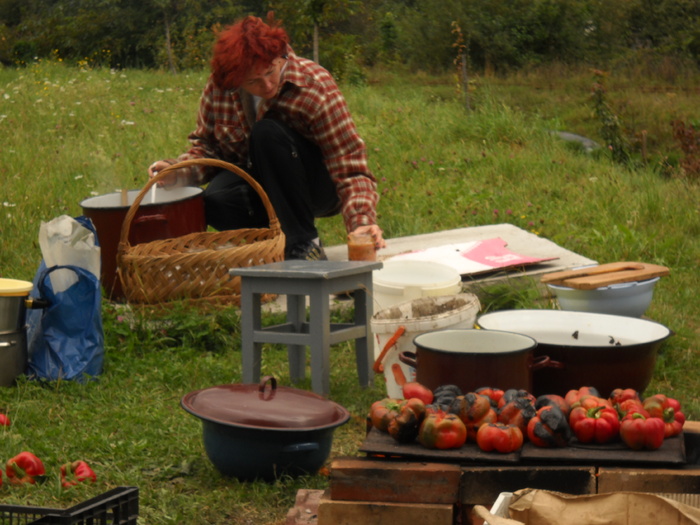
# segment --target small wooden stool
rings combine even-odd
[[[230,269],[230,275],[241,276],[241,321],[242,377],[244,383],[259,383],[261,372],[261,352],[263,343],[279,343],[287,345],[291,380],[296,382],[305,377],[306,361],[306,346],[310,346],[312,388],[317,393],[327,396],[330,390],[330,346],[348,340],[355,339],[357,371],[360,384],[365,387],[372,383],[373,346],[371,342],[370,324],[372,315],[372,271],[384,265],[380,262],[334,261],[307,261],[292,260],[251,267]],[[287,323],[261,328],[261,298],[263,294],[287,295]],[[354,291],[354,323],[330,323],[330,304],[331,294]],[[309,322],[306,321],[306,300],[309,296]]]

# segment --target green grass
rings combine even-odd
[[[551,130],[572,131],[601,142],[589,99],[591,72],[536,71],[509,78],[475,78],[471,112],[464,109],[452,78],[374,72],[367,87],[344,87],[379,183],[381,224],[388,238],[454,228],[508,222],[599,262],[637,260],[669,266],[672,274],[660,281],[647,316],[670,327],[675,334],[663,345],[650,391],[662,391],[680,398],[690,418],[700,418],[698,342],[700,338],[698,185],[673,168],[679,153],[666,123],[676,117],[698,121],[692,88],[698,78],[678,78],[674,85],[653,76],[610,74],[607,97],[632,136],[646,129],[649,147],[647,166],[632,170],[613,164],[604,149],[589,155],[552,135]],[[234,309],[203,311],[177,305],[164,309],[140,308],[131,313],[105,302],[106,361],[103,376],[90,384],[20,382],[16,387],[0,389],[0,402],[15,423],[0,432],[0,462],[25,449],[42,456],[50,475],[41,487],[0,487],[0,502],[65,507],[119,485],[140,486],[142,522],[150,524],[212,523],[267,524],[282,522],[299,488],[326,488],[328,479],[322,474],[272,483],[242,483],[219,476],[203,454],[200,422],[180,408],[180,397],[192,390],[241,380],[238,314]],[[42,257],[37,242],[40,223],[62,214],[80,215],[80,200],[124,187],[135,189],[145,185],[147,165],[159,158],[175,156],[186,147],[186,135],[192,130],[204,72],[172,76],[161,72],[85,70],[44,62],[20,70],[0,69],[0,236],[0,276],[31,281]],[[331,398],[351,410],[352,421],[336,431],[331,458],[357,454],[363,438],[365,415],[372,401],[384,395],[380,375],[371,389],[358,388],[351,343],[332,347]],[[523,289],[502,288],[483,291],[484,308],[546,307],[532,282]],[[56,474],[62,462],[83,458],[94,466],[99,483],[62,491]],[[269,345],[264,352],[263,370],[289,385],[285,348]],[[344,243],[345,232],[338,217],[318,223],[326,245]]]

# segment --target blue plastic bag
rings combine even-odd
[[[104,337],[101,308],[102,297],[100,279],[89,270],[73,265],[58,265],[47,268],[43,259],[33,281],[34,287],[29,296],[49,305],[43,308],[27,310],[28,361],[27,375],[31,378],[49,380],[74,380],[82,382],[101,373],[104,359]],[[69,272],[68,282],[76,281],[63,290],[55,291],[52,282],[52,272]],[[74,218],[83,226],[94,232],[94,227],[89,219],[82,217]]]
[[[101,293],[100,282],[94,274],[81,268],[73,266],[55,266],[47,269],[43,262],[33,284],[38,294],[35,298],[50,303],[46,308],[27,311],[28,336],[28,376],[32,378],[51,380],[76,380],[81,382],[102,372],[104,356],[104,336],[101,311]],[[51,284],[50,273],[59,270],[68,270],[74,272],[79,279],[65,291],[55,293]]]

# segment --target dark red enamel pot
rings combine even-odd
[[[194,187],[182,187],[171,189],[159,189],[145,197],[134,217],[129,234],[129,241],[131,245],[178,237],[192,233],[205,231],[206,227],[202,189]],[[140,190],[130,190],[124,194],[117,192],[85,199],[80,203],[84,215],[91,219],[95,227],[101,248],[101,260],[102,264],[101,281],[107,296],[113,300],[119,300],[125,298],[117,271],[117,263],[116,259],[121,230],[124,219]]]
[[[506,332],[469,329],[449,329],[420,334],[414,338],[415,352],[402,352],[400,358],[403,362],[416,368],[416,381],[433,390],[439,386],[450,384],[457,385],[464,392],[474,391],[481,387],[509,388],[531,390],[533,370],[551,365],[549,359],[545,357],[535,360],[534,353],[537,343],[533,338],[521,334]]]

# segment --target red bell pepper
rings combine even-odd
[[[63,487],[69,487],[74,486],[81,482],[89,481],[94,483],[97,479],[96,475],[92,468],[83,460],[78,460],[71,463],[67,463],[61,466],[60,470],[61,476],[61,483]]]
[[[657,449],[662,445],[664,440],[665,424],[660,418],[652,417],[646,417],[639,413],[630,413],[621,421],[620,428],[620,436],[622,441],[630,448],[636,450],[646,449],[651,450]]]
[[[585,386],[578,389],[569,390],[565,396],[565,400],[571,408],[582,396],[587,395],[592,395],[597,397],[601,396],[598,391],[595,387]]]
[[[625,417],[630,414],[637,413],[641,414],[645,417],[649,417],[649,413],[643,406],[643,402],[639,399],[627,399],[615,404],[614,407],[617,411],[620,419],[621,420]]]
[[[438,449],[442,450],[459,448],[466,442],[467,436],[467,431],[466,427],[459,417],[455,414],[440,412],[434,413],[429,413],[424,419],[419,431],[418,439],[421,444],[427,448],[432,449]]]
[[[496,412],[492,407],[490,399],[486,396],[471,392],[462,396],[458,396],[451,405],[449,411],[457,415],[464,424],[467,430],[467,441],[475,441],[477,432],[480,426],[489,422],[494,422],[498,419]]]
[[[680,434],[684,425],[686,419],[684,414],[681,410],[681,405],[679,401],[673,398],[668,397],[662,394],[657,394],[645,399],[643,405],[651,417],[656,417],[662,419],[665,424],[665,437],[668,438]]]
[[[518,426],[522,434],[526,436],[528,422],[536,415],[537,411],[535,408],[535,398],[530,395],[514,398],[499,409],[497,422],[508,425],[509,424]]]
[[[475,391],[476,394],[487,396],[490,400],[493,407],[497,409],[498,404],[505,393],[503,390],[497,388],[489,387],[481,387]]]
[[[537,415],[528,421],[527,432],[527,437],[535,446],[548,448],[561,447],[567,446],[571,438],[571,430],[567,419],[567,415],[556,405],[549,405],[543,407],[538,410]]]
[[[449,411],[449,407],[457,397],[463,395],[463,393],[459,387],[455,385],[441,385],[433,390],[434,398],[429,407],[429,411]]]
[[[572,409],[569,418],[569,422],[572,430],[577,439],[583,443],[595,442],[600,444],[609,442],[616,438],[619,434],[620,423],[617,411],[613,408],[600,403],[599,405],[591,407],[578,406]]]
[[[11,424],[11,422],[10,417],[3,413],[0,413],[0,426],[10,426]]]
[[[535,396],[530,393],[526,390],[522,389],[509,389],[504,392],[498,403],[498,409],[500,409],[507,404],[519,398],[528,398],[534,406],[536,400]]]
[[[486,452],[495,451],[502,453],[509,453],[517,451],[522,447],[524,438],[519,426],[499,423],[490,423],[480,427],[477,433],[477,444],[481,450]]]
[[[434,396],[433,392],[427,387],[417,382],[406,382],[402,388],[402,392],[405,399],[418,398],[426,405],[433,403]]]
[[[548,394],[546,395],[542,395],[536,398],[535,407],[538,410],[544,407],[549,406],[556,406],[568,417],[571,408],[567,402],[564,397],[558,395],[552,394]]]
[[[390,436],[400,443],[408,443],[413,442],[417,438],[420,426],[426,414],[425,406],[421,400],[417,398],[411,398],[401,403],[398,411],[398,415],[391,420],[387,429]]]
[[[425,413],[425,405],[421,400],[416,398],[408,399],[398,399],[387,398],[374,402],[371,407],[370,412],[370,419],[373,425],[380,431],[388,433],[391,422],[400,416],[404,410],[412,411],[422,418]]]
[[[631,388],[621,389],[623,388],[617,388],[612,391],[609,397],[609,400],[613,406],[627,400],[635,400],[641,402],[641,398],[638,392]]]
[[[582,407],[587,409],[592,408],[598,406],[604,406],[609,408],[613,408],[613,406],[607,398],[604,398],[590,394],[584,394],[577,399],[574,403],[570,405],[570,414],[576,407]]]
[[[25,451],[8,460],[6,464],[6,474],[10,482],[17,485],[27,483],[34,484],[37,480],[41,480],[45,474],[45,469],[41,460],[33,454]]]

